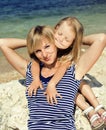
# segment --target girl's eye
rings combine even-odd
[[[65,38],[66,42],[70,42],[68,38]]]
[[[70,41],[66,39],[66,42],[68,42]]]

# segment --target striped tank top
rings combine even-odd
[[[46,97],[43,93],[45,92],[47,85],[49,81],[52,77],[50,77],[46,78],[41,75],[40,74],[40,79],[44,88],[43,90],[39,89],[38,88],[37,93],[36,95],[32,95],[32,97],[28,96],[28,92],[26,92],[26,96],[28,101],[29,115],[28,126],[28,130],[76,130],[74,123],[74,109],[75,105],[74,101],[80,85],[81,80],[77,80],[76,81],[74,71],[75,73],[75,66],[73,65],[67,70],[65,74],[56,87],[57,91],[61,94],[62,98],[62,99],[58,97],[57,96],[58,104],[52,105],[48,104]],[[27,68],[26,77],[26,86],[28,87],[31,83],[33,80],[31,72],[31,67],[32,63],[30,63]]]

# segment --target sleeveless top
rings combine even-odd
[[[47,102],[46,96],[43,94],[46,89],[48,83],[52,76],[47,78],[46,78],[41,75],[40,74],[40,79],[44,88],[42,91],[40,88],[38,88],[36,96],[32,94],[32,97],[28,96],[28,92],[26,92],[26,96],[28,101],[29,114],[28,127],[29,130],[76,130],[74,123],[74,109],[75,105],[74,101],[80,85],[81,80],[76,80],[75,77],[75,65],[72,65],[66,72],[65,74],[56,87],[56,90],[61,94],[62,98],[57,97],[58,103],[59,104],[51,105]],[[33,78],[31,72],[31,63],[32,65],[31,61],[28,65],[26,75],[26,86],[28,87],[31,83],[33,80]]]

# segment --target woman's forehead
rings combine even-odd
[[[48,44],[52,44],[51,43],[50,39],[49,39],[45,37],[40,37],[42,38],[38,40],[40,41],[36,42],[35,47],[35,49],[37,49],[41,48],[46,45]]]
[[[47,37],[43,36],[42,35],[41,40],[42,44],[43,42],[47,42],[50,41]]]

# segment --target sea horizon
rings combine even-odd
[[[78,18],[83,25],[84,27],[84,35],[95,33],[106,33],[106,0],[91,0],[93,1],[85,0],[43,0],[45,1],[39,0],[29,0],[31,1],[23,0],[13,0],[7,1],[9,0],[3,0],[5,1],[0,1],[0,9],[1,7],[0,14],[0,38],[6,38],[4,37],[12,38],[10,37],[21,38],[26,38],[28,32],[33,26],[40,25],[47,25],[54,26],[61,18],[69,16],[73,16]],[[1,57],[1,53],[0,51],[0,55]]]

